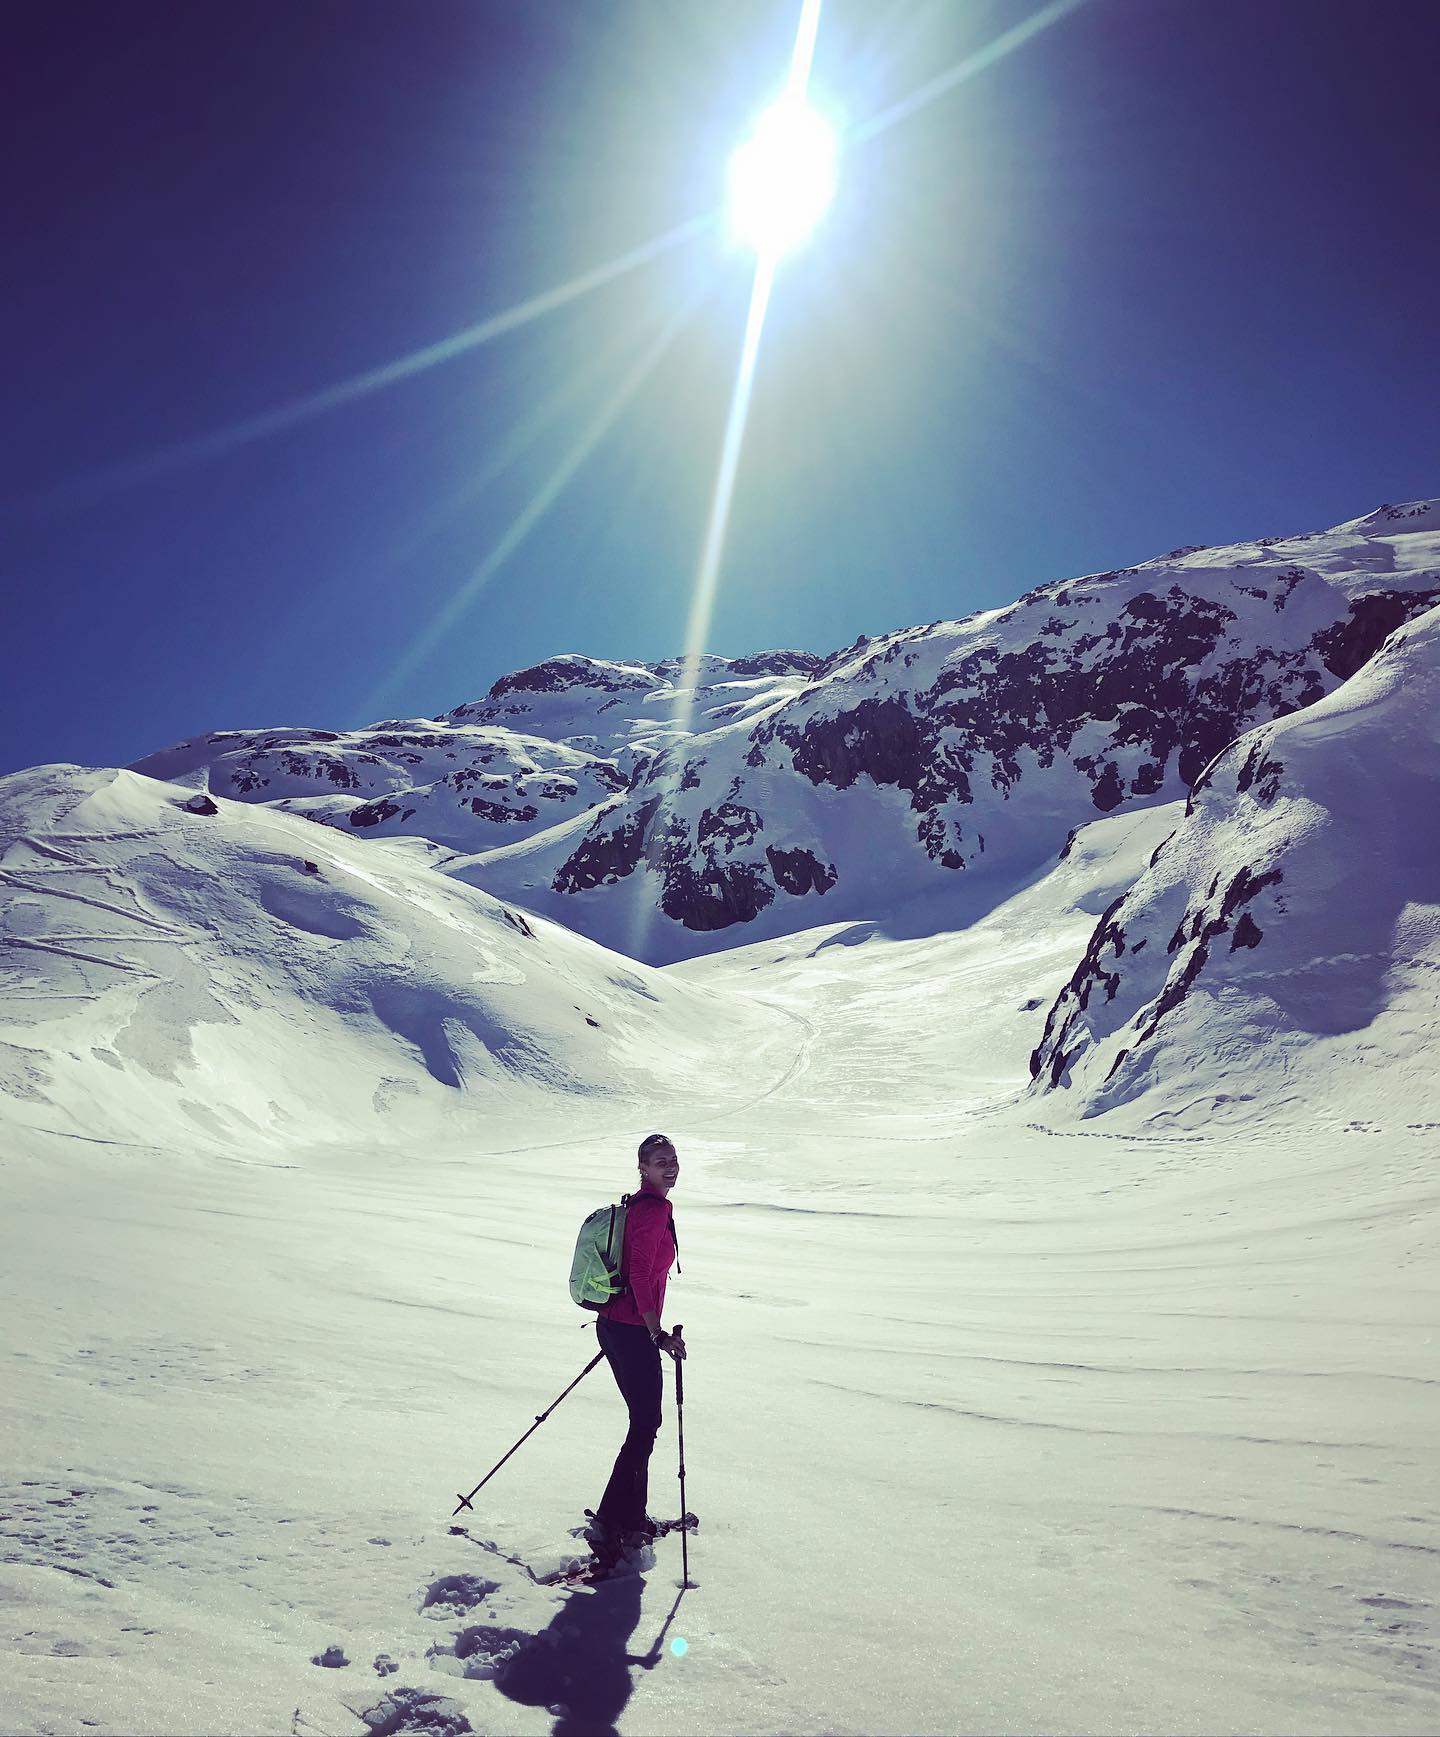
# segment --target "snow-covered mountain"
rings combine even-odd
[[[1338,791],[1350,767],[1373,803],[1402,819],[1385,848],[1414,868],[1413,906],[1426,907],[1430,855],[1403,834],[1429,797],[1407,787],[1384,726],[1334,720],[1415,714],[1414,740],[1434,742],[1430,610],[1440,599],[1440,502],[1385,508],[1323,534],[1171,554],[1133,569],[1045,586],[1006,609],[892,634],[822,658],[791,652],[650,666],[561,657],[497,681],[486,699],[431,721],[391,721],[360,731],[214,732],[115,772],[39,767],[0,782],[0,877],[7,962],[0,1071],[13,1098],[127,1139],[154,1115],[219,1139],[280,1136],[300,1104],[310,1133],[382,1129],[398,1096],[450,1116],[461,1083],[490,1096],[547,1086],[590,1094],[681,1091],[737,1033],[761,1050],[786,1023],[744,996],[689,1004],[690,986],[644,967],[824,927],[897,940],[962,931],[1044,880],[1068,838],[1096,816],[1168,807],[1197,785],[1193,814],[1094,936],[1083,961],[1038,987],[1053,1009],[1000,1071],[1033,1052],[1037,1089],[1074,1086],[1062,1103],[1094,1110],[1146,1098],[1146,1114],[1180,1113],[1169,1093],[1239,1101],[1223,1056],[1312,1054],[1367,1024],[1358,1011],[1302,1011],[1298,987],[1314,960],[1363,955],[1370,1006],[1390,1008],[1400,958],[1427,958],[1420,942],[1323,909],[1264,948],[1281,875],[1363,876],[1381,829]],[[1313,741],[1305,784],[1267,815],[1264,852],[1248,841],[1257,804],[1277,790],[1275,741]],[[1413,1056],[1430,1009],[1409,987],[1396,1044]],[[1355,709],[1378,682],[1394,700]],[[317,1036],[329,1072],[312,1078]]]
[[[0,1099],[23,1126],[116,1141],[248,1148],[359,1137],[408,1145],[447,1133],[471,1138],[489,1116],[567,1095],[651,1118],[711,1065],[715,1045],[788,1046],[788,1020],[677,982],[429,869],[408,840],[379,843],[130,772],[51,765],[0,778],[0,922],[6,970],[0,992]]]
[[[143,757],[128,769],[374,836],[414,836],[469,854],[500,840],[511,842],[593,811],[627,787],[636,767],[679,734],[674,721],[682,705],[700,730],[765,707],[800,687],[820,658],[803,652],[773,652],[746,659],[705,658],[683,687],[680,661],[626,665],[571,653],[497,680],[487,698],[433,718],[387,720],[349,732],[293,727],[215,731]]]
[[[644,666],[565,655],[497,680],[487,697],[432,720],[391,721],[343,736],[324,731],[220,732],[136,761],[133,769],[372,834],[421,836],[444,848],[430,859],[451,874],[654,964],[841,919],[867,920],[916,899],[934,905],[939,926],[954,926],[1044,869],[1073,828],[1099,813],[1183,796],[1206,763],[1245,730],[1313,704],[1361,666],[1394,627],[1440,600],[1440,502],[1385,507],[1329,530],[1208,549],[1178,549],[1136,567],[1044,585],[1009,607],[860,641],[825,658],[791,651]]]
[[[1269,1116],[1306,1115],[1330,1094],[1338,1068],[1354,1115],[1418,1115],[1437,1104],[1435,1040],[1440,1031],[1440,611],[1438,607],[1399,628],[1350,680],[1308,709],[1251,731],[1226,748],[1196,782],[1183,819],[1136,882],[1105,911],[1072,978],[1055,1001],[1031,1063],[1038,1091],[1068,1088],[1090,1115],[1144,1096],[1149,1120],[1209,1118],[1223,1105],[1261,1103]]]
[[[349,735],[278,731],[204,738],[126,771],[47,765],[0,779],[0,1266],[7,1328],[0,1500],[0,1640],[7,1721],[18,1731],[446,1733],[1057,1730],[1434,1731],[1434,1312],[1440,635],[1434,506],[1415,506],[1290,543],[1188,553],[810,661],[785,654],[687,671],[562,659],[506,679],[477,707]],[[580,1217],[633,1183],[636,1136],[657,1126],[680,1144],[680,1242],[664,1319],[684,1321],[689,1586],[675,1536],[593,1592],[554,1587],[627,1423],[565,1287]],[[679,1512],[670,1399],[651,1471],[651,1512]],[[825,1575],[840,1515],[851,1534],[884,1539],[861,1577]],[[481,798],[521,820],[476,810],[462,770],[505,779]],[[630,871],[563,888],[633,841]]]
[[[862,641],[823,660],[800,690],[652,755],[627,788],[593,814],[448,864],[450,872],[533,906],[611,945],[659,962],[844,918],[868,918],[922,895],[953,897],[953,921],[1043,868],[1075,825],[1128,804],[1165,802],[1184,795],[1205,764],[1244,730],[1312,704],[1361,666],[1392,628],[1440,599],[1440,502],[1384,508],[1327,532],[1210,549],[1177,550],[1137,567],[1043,586],[1010,607]]]
[[[377,836],[421,836],[450,847],[469,846],[476,836],[522,836],[593,807],[626,787],[628,780],[615,761],[569,745],[504,729],[458,726],[443,720],[394,720],[346,733],[299,728],[215,732],[144,757],[129,769],[155,779],[188,783],[234,800],[253,802],[345,829]]]

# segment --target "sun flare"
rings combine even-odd
[[[829,206],[835,189],[837,142],[833,127],[800,96],[789,92],[764,111],[731,157],[728,178],[728,217],[732,238],[764,257],[776,258],[804,242]]]

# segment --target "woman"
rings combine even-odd
[[[651,1134],[640,1145],[637,1156],[642,1185],[627,1206],[621,1271],[629,1287],[597,1311],[596,1334],[629,1411],[629,1428],[587,1535],[597,1558],[608,1566],[627,1548],[653,1537],[656,1525],[646,1515],[649,1460],[661,1419],[662,1380],[660,1351],[679,1361],[686,1355],[683,1342],[660,1325],[668,1273],[678,1251],[669,1194],[678,1179],[679,1163],[673,1144],[663,1134]]]

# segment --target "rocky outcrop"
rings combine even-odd
[[[1381,590],[1364,594],[1350,602],[1348,617],[1316,635],[1315,647],[1327,669],[1341,680],[1347,679],[1367,663],[1390,633],[1422,610],[1440,602],[1440,587],[1418,591]]]
[[[616,762],[576,747],[491,726],[427,724],[413,729],[394,720],[347,734],[311,731],[215,732],[147,757],[130,769],[163,779],[188,778],[203,769],[210,789],[218,795],[287,810],[319,823],[373,835],[415,834],[462,850],[486,846],[495,831],[514,839],[590,811],[629,786],[629,774]]]
[[[1105,910],[1077,967],[1051,1008],[1030,1065],[1035,1091],[1069,1090],[1085,1115],[1157,1094],[1188,1106],[1244,1101],[1269,1069],[1288,1092],[1315,1036],[1325,1037],[1324,1067],[1371,1066],[1387,1055],[1409,1056],[1417,1068],[1433,1039],[1434,985],[1440,964],[1440,606],[1399,627],[1351,679],[1312,707],[1258,728],[1228,747],[1194,784],[1183,819],[1133,886]]]
[[[848,796],[855,813],[875,811],[857,830],[905,869],[885,890],[925,891],[930,876],[1033,858],[1085,817],[1185,795],[1229,744],[1248,730],[1312,706],[1370,657],[1387,632],[1440,599],[1440,545],[1429,518],[1408,512],[1323,533],[1224,548],[1182,548],[1144,565],[1040,587],[1006,609],[857,642],[815,663],[807,684],[760,715],[748,731],[667,751],[632,775],[632,788],[621,807],[597,819],[581,850],[590,856],[627,811],[661,798],[666,826],[664,850],[649,854],[659,908],[689,926],[711,927],[719,914],[770,909],[757,887],[802,898],[864,878],[865,863],[822,835],[800,847],[825,873],[796,872],[788,855],[798,841],[775,837],[807,803],[782,794],[787,782]],[[1396,550],[1397,525],[1418,526],[1424,541]],[[901,796],[905,810],[875,800],[885,790]],[[1273,776],[1257,762],[1248,775],[1263,782]]]
[[[1237,736],[1309,708],[1367,664],[1387,635],[1440,600],[1440,502],[1388,506],[1333,530],[1222,547],[1180,547],[1141,565],[1040,586],[1005,608],[856,641],[826,656],[792,649],[641,664],[564,653],[499,678],[485,697],[432,719],[390,719],[351,733],[299,729],[214,733],[136,763],[136,770],[171,779],[203,769],[215,794],[263,803],[365,835],[416,834],[452,850],[447,866],[520,900],[557,898],[550,914],[614,940],[593,897],[571,912],[567,900],[646,872],[648,905],[682,930],[708,933],[764,918],[770,929],[803,926],[816,899],[867,908],[946,888],[959,873],[1033,869],[1089,818],[1198,791]],[[1262,759],[1241,774],[1263,790],[1275,781]],[[1265,924],[1252,918],[1240,950],[1254,951]]]

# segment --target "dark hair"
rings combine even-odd
[[[671,1142],[668,1136],[658,1133],[652,1133],[643,1139],[638,1149],[638,1159],[643,1162],[651,1149],[660,1146],[669,1146]]]

